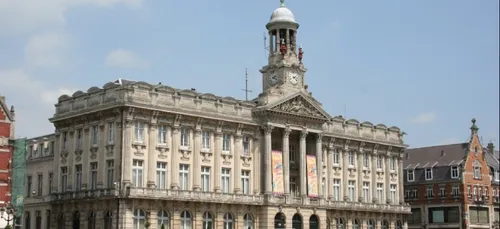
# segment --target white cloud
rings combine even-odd
[[[68,47],[68,38],[65,34],[52,32],[47,32],[42,34],[31,37],[26,45],[24,49],[25,61],[30,65],[38,67],[55,67],[62,66],[65,59],[64,54]]]
[[[104,7],[107,7],[119,4],[127,5],[127,7],[137,9],[141,7],[144,0],[42,0],[0,0],[0,35],[15,35],[36,33],[47,29],[51,29],[66,25],[65,13],[68,8],[81,5],[92,5]]]
[[[108,53],[108,54],[105,61],[107,66],[113,67],[128,68],[145,68],[149,67],[149,62],[139,57],[131,51],[123,49],[117,49]]]
[[[425,112],[427,113],[422,113],[417,116],[411,120],[414,123],[420,123],[418,124],[429,123],[434,122],[436,119],[436,114],[433,112]]]

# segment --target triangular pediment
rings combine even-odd
[[[298,92],[287,97],[268,106],[267,110],[275,112],[284,113],[292,115],[302,116],[317,119],[321,119],[326,121],[331,119],[330,115],[322,109],[320,105],[307,95],[303,94],[302,92]]]

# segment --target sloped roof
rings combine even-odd
[[[498,160],[499,155],[499,151],[497,150],[496,150],[492,153],[486,148],[484,148],[483,151],[485,155],[485,158],[487,162],[488,166],[492,167],[493,168],[498,171],[499,169],[500,171],[499,158]]]
[[[405,150],[405,156],[403,162],[404,169],[414,169],[436,167],[442,166],[446,166],[459,165],[463,160],[467,149],[468,143],[461,143],[459,144],[455,144],[434,146],[418,148],[410,149]]]
[[[5,102],[5,97],[1,96],[0,101],[0,106],[6,115],[6,116],[10,121],[14,121],[14,117],[12,117],[12,115],[6,103]]]

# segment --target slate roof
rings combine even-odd
[[[463,143],[459,144],[455,144],[434,146],[418,148],[410,149],[405,150],[405,156],[403,162],[404,169],[416,169],[446,166],[458,165],[463,162],[467,148],[468,143]]]
[[[499,159],[499,151],[497,150],[494,151],[494,153],[489,152],[489,151],[486,147],[485,149],[484,147],[483,152],[485,152],[485,158],[487,162],[488,165],[496,170],[500,170]]]

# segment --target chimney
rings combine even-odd
[[[0,96],[0,100],[1,102],[5,102],[5,96]]]
[[[494,145],[491,141],[489,144],[488,142],[487,148],[490,154],[491,153],[493,156],[494,154],[495,146]]]
[[[409,155],[406,151],[405,156],[406,157],[404,158],[409,159]]]
[[[441,157],[446,155],[445,154],[444,150],[443,149],[441,152]]]

